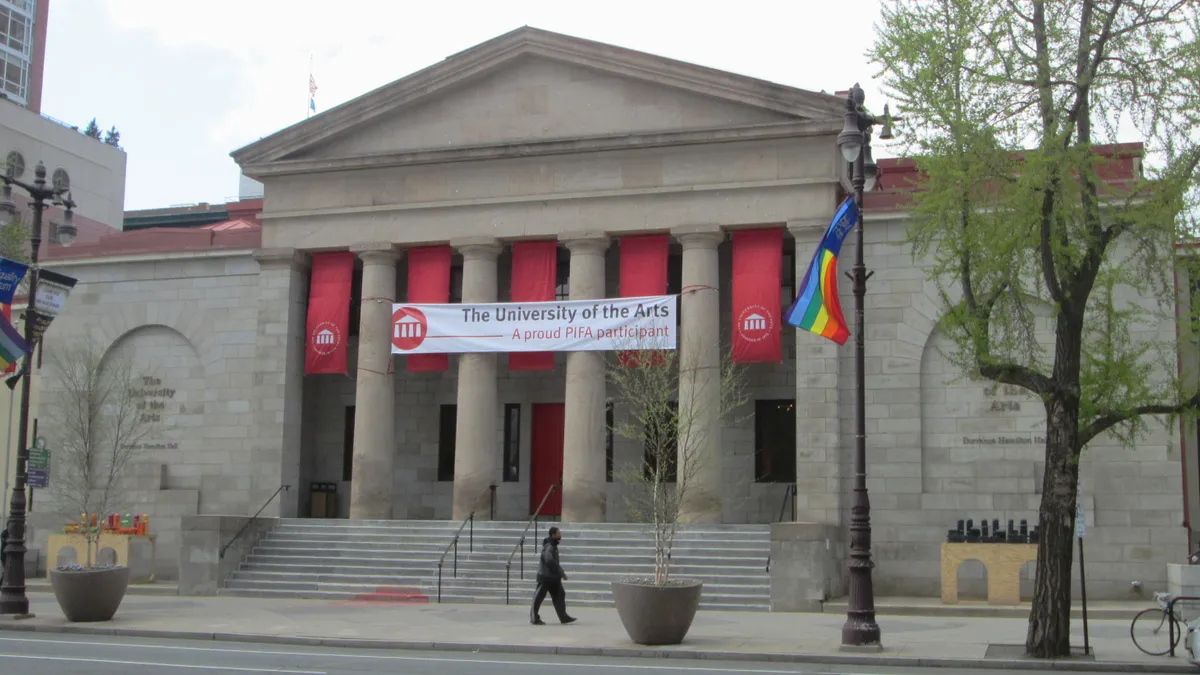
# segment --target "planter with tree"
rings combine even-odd
[[[123,473],[141,453],[142,445],[155,428],[151,417],[145,416],[137,391],[143,379],[130,358],[107,350],[93,340],[80,338],[50,350],[49,431],[56,447],[53,457],[51,488],[57,504],[77,523],[75,531],[86,539],[86,557],[76,564],[52,566],[49,576],[56,598],[67,619],[74,622],[108,621],[115,614],[124,596],[131,571],[125,566],[98,564],[97,558],[103,525],[92,518],[93,513],[100,520],[110,512],[123,510],[126,495]]]
[[[628,440],[644,444],[644,459],[618,468],[616,479],[626,487],[625,498],[631,520],[647,524],[653,539],[654,577],[633,577],[612,582],[613,598],[623,625],[632,641],[646,645],[680,644],[685,638],[698,608],[702,592],[702,581],[672,576],[672,547],[680,525],[688,520],[691,503],[703,496],[690,489],[709,461],[718,461],[707,452],[709,432],[745,401],[743,379],[728,357],[721,362],[717,375],[702,367],[681,367],[679,351],[654,349],[652,345],[638,344],[632,350],[619,352],[609,372],[613,404],[619,415],[614,418],[613,432]]]

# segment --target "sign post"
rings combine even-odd
[[[1078,540],[1081,590],[1081,602],[1084,642],[1084,655],[1090,654],[1086,590],[1086,569],[1084,553],[1084,539],[1086,531],[1086,527],[1082,496],[1082,487],[1080,487],[1077,497],[1075,520],[1075,534]]]

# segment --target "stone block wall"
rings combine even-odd
[[[51,451],[51,487],[37,492],[35,544],[44,550],[45,536],[80,515],[68,513],[54,486],[56,434],[56,350],[73,339],[88,336],[106,347],[109,354],[130,358],[141,376],[147,413],[158,417],[122,482],[122,492],[110,510],[149,514],[152,533],[158,536],[157,578],[168,581],[177,577],[181,519],[201,513],[249,514],[258,508],[251,484],[260,467],[252,461],[256,370],[255,348],[259,287],[258,263],[246,251],[217,256],[170,260],[64,261],[51,263],[51,268],[79,279],[62,312],[46,333],[44,361],[35,386],[42,388],[37,414],[39,434],[46,437]]]

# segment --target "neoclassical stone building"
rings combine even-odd
[[[268,509],[274,515],[308,517],[313,483],[335,485],[340,517],[447,520],[488,507],[494,484],[497,519],[523,520],[561,476],[561,502],[549,505],[565,521],[623,521],[627,513],[611,466],[639,458],[639,444],[612,437],[602,356],[556,353],[552,370],[513,370],[501,354],[450,355],[447,369],[416,370],[390,351],[391,303],[410,300],[414,250],[451,246],[449,301],[472,303],[510,300],[514,245],[538,241],[558,242],[558,298],[619,298],[624,239],[649,234],[669,234],[668,292],[681,294],[682,331],[701,359],[715,359],[731,339],[731,237],[744,230],[784,230],[778,309],[785,307],[842,195],[835,138],[841,125],[842,99],[524,27],[461,53],[232,153],[245,174],[265,184],[260,228],[192,235],[146,231],[122,234],[96,247],[57,251],[62,271],[81,279],[47,344],[84,330],[153,364],[170,424],[141,479],[147,508],[162,532],[181,514],[253,513],[282,483],[297,486]],[[950,344],[936,329],[938,297],[904,244],[902,193],[912,166],[891,161],[867,208],[867,258],[874,273],[867,298],[867,425],[877,591],[885,595],[937,595],[939,545],[958,518],[1036,521],[1041,479],[1043,409],[1018,392],[963,378],[944,357]],[[749,403],[733,420],[714,425],[707,450],[719,463],[699,480],[707,499],[689,515],[704,522],[764,523],[791,517],[785,487],[796,484],[795,519],[842,531],[847,519],[853,413],[853,350],[784,326],[781,362],[747,365]],[[1165,585],[1165,564],[1186,554],[1181,443],[1176,431],[1160,428],[1133,452],[1102,441],[1084,459],[1084,506],[1089,525],[1089,585],[1099,597],[1125,597],[1132,581]],[[305,375],[309,282],[314,256],[339,250],[354,253],[348,374]],[[1133,171],[1141,149],[1121,146],[1111,153]],[[1145,331],[1173,339],[1173,323],[1145,327]]]

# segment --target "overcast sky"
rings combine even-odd
[[[400,0],[197,0],[51,0],[42,112],[81,128],[94,116],[103,129],[116,125],[128,157],[125,208],[138,209],[197,202],[222,202],[237,195],[239,172],[229,152],[306,117],[310,55],[318,88],[318,113],[524,24],[812,90],[840,91],[861,80],[871,109],[882,109],[881,95],[871,81],[877,70],[862,57],[872,42],[879,11],[877,0],[750,0],[705,4],[680,0],[613,0],[591,3],[562,0],[462,0],[443,2]]]

